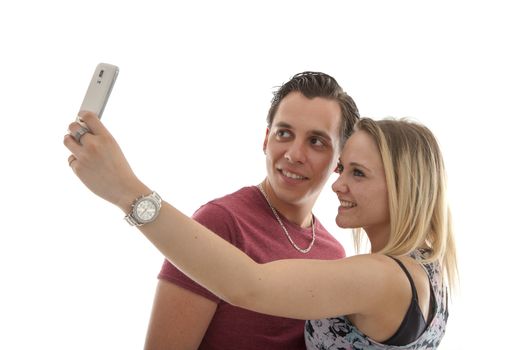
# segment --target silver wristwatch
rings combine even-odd
[[[131,212],[123,218],[131,225],[134,226],[141,226],[147,223],[154,221],[157,217],[159,213],[161,207],[162,199],[156,192],[152,192],[151,194],[139,197],[133,202]]]

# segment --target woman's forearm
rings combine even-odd
[[[255,286],[257,271],[259,265],[244,253],[197,222],[186,216],[167,202],[163,202],[159,215],[155,221],[139,227],[140,231],[145,235],[168,260],[195,281],[202,285],[222,299],[237,306],[240,300],[245,300]]]

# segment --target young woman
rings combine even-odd
[[[455,248],[447,202],[444,166],[437,142],[430,131],[421,125],[405,121],[364,119],[358,122],[354,132],[345,145],[338,168],[340,175],[333,187],[341,203],[336,220],[338,226],[365,230],[371,245],[371,253],[338,260],[319,260],[289,259],[260,264],[162,200],[135,177],[116,142],[97,118],[90,113],[81,115],[90,130],[79,143],[70,135],[66,135],[64,142],[71,151],[70,164],[76,174],[94,193],[120,207],[127,215],[128,220],[140,224],[139,229],[175,266],[219,297],[234,305],[265,314],[306,320],[305,335],[307,348],[388,349],[398,346],[404,349],[435,349],[443,337],[447,316],[447,286],[453,286],[456,278]],[[74,135],[79,128],[72,123],[70,130]]]

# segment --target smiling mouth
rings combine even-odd
[[[342,200],[340,200],[341,207],[344,208],[353,208],[357,206],[358,205],[354,202]]]
[[[309,178],[290,172],[283,169],[278,169],[278,171],[286,177],[291,179],[298,180],[305,180]]]

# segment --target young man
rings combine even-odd
[[[268,126],[264,143],[267,167],[267,177],[259,186],[245,187],[234,193],[212,201],[201,207],[192,217],[239,248],[259,263],[288,258],[323,259],[336,259],[344,257],[344,249],[324,228],[311,212],[314,204],[331,173],[336,167],[339,154],[359,115],[356,105],[332,77],[322,73],[304,72],[296,75],[275,92],[267,118]],[[304,349],[304,321],[263,315],[235,307],[223,301],[191,280],[166,260],[159,275],[159,280],[145,345],[145,349],[273,349]]]

